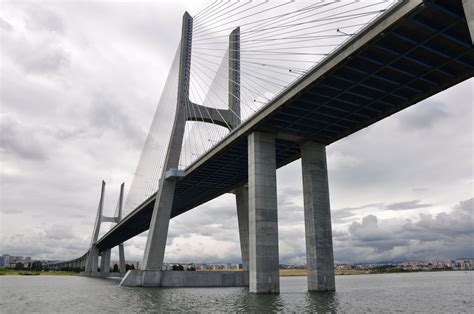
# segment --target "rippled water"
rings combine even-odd
[[[470,312],[474,307],[473,299],[474,285],[474,272],[440,272],[434,273],[385,274],[377,275],[336,276],[337,293],[307,293],[306,288],[306,277],[281,277],[281,293],[277,295],[257,295],[248,293],[248,288],[133,288],[118,287],[118,280],[75,277],[31,276],[0,276],[0,312],[5,313],[30,312],[138,312],[165,311],[234,311],[256,312],[289,311],[295,312],[310,311],[326,312],[330,311],[347,312]]]

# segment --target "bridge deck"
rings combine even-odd
[[[247,181],[247,135],[255,129],[277,133],[276,153],[277,166],[280,167],[300,157],[299,143],[309,140],[330,144],[401,110],[473,76],[474,72],[474,52],[461,1],[444,0],[424,2],[420,0],[400,3],[379,18],[310,71],[278,97],[266,106],[188,168],[185,176],[178,183],[173,206],[172,218],[227,192]],[[98,243],[99,249],[112,247],[148,229],[154,204],[154,194],[106,234]]]

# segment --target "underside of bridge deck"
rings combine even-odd
[[[334,142],[473,76],[474,72],[474,51],[465,15],[461,1],[441,0],[423,2],[412,7],[400,5],[381,17],[341,47],[257,113],[251,120],[244,123],[187,169],[186,174],[177,184],[171,217],[175,217],[195,207],[234,189],[248,180],[247,135],[256,130],[270,132],[276,134],[276,166],[280,167],[300,158],[300,144],[312,140],[326,145]],[[101,250],[112,247],[148,229],[156,196],[152,195],[102,238],[96,245]]]

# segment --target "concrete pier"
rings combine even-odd
[[[180,60],[178,87],[178,93],[177,106],[174,123],[161,177],[162,182],[158,190],[151,220],[148,236],[141,268],[142,273],[143,283],[149,286],[159,285],[159,272],[162,268],[174,195],[177,178],[176,176],[169,176],[168,173],[175,173],[178,168],[185,128],[186,117],[183,113],[189,101],[189,77],[190,73],[193,21],[191,16],[187,12],[183,15],[182,26]],[[128,281],[122,281],[123,286]]]
[[[129,270],[120,283],[121,286],[136,287],[233,287],[248,286],[248,272],[242,271],[213,271],[209,272],[205,271],[177,271],[135,270]]]
[[[248,185],[243,185],[235,190],[237,210],[238,225],[241,250],[242,264],[244,270],[248,270],[249,260],[249,202]]]
[[[111,249],[108,249],[102,252],[101,261],[100,272],[101,270],[102,275],[110,272],[110,267],[111,253]]]
[[[304,208],[305,228],[308,281],[308,291],[335,291],[334,265],[330,207],[326,153],[325,145],[313,142],[308,142],[301,145],[301,157],[303,177]]]
[[[94,245],[91,249],[91,259],[92,257],[91,263],[91,267],[90,276],[98,276],[98,257],[99,259],[98,251]]]
[[[248,137],[248,152],[249,216],[249,288],[250,292],[259,293],[279,293],[279,264],[278,229],[276,178],[275,139],[274,134],[259,132],[253,132]]]
[[[125,274],[126,270],[125,255],[124,251],[124,247],[123,243],[121,244],[119,244],[119,269],[120,273]]]

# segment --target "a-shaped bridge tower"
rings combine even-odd
[[[242,257],[245,272],[217,272],[200,274],[198,280],[195,273],[187,272],[178,274],[162,271],[163,260],[177,179],[181,176],[178,168],[186,121],[195,121],[199,118],[189,112],[208,112],[209,120],[202,121],[226,126],[231,129],[237,127],[240,123],[240,28],[233,30],[229,37],[228,109],[215,109],[202,104],[192,103],[189,98],[189,90],[193,20],[186,12],[183,17],[180,54],[177,106],[174,123],[153,211],[148,237],[141,269],[130,271],[120,284],[130,286],[161,286],[163,281],[174,281],[173,277],[180,276],[185,285],[205,286],[210,285],[244,285],[248,282],[251,292],[264,293],[279,293],[279,262],[276,179],[275,135],[261,130],[256,130],[248,134],[248,183],[235,188]],[[325,145],[308,140],[301,147],[303,174],[308,274],[308,290],[335,290],[331,225],[327,169]]]

